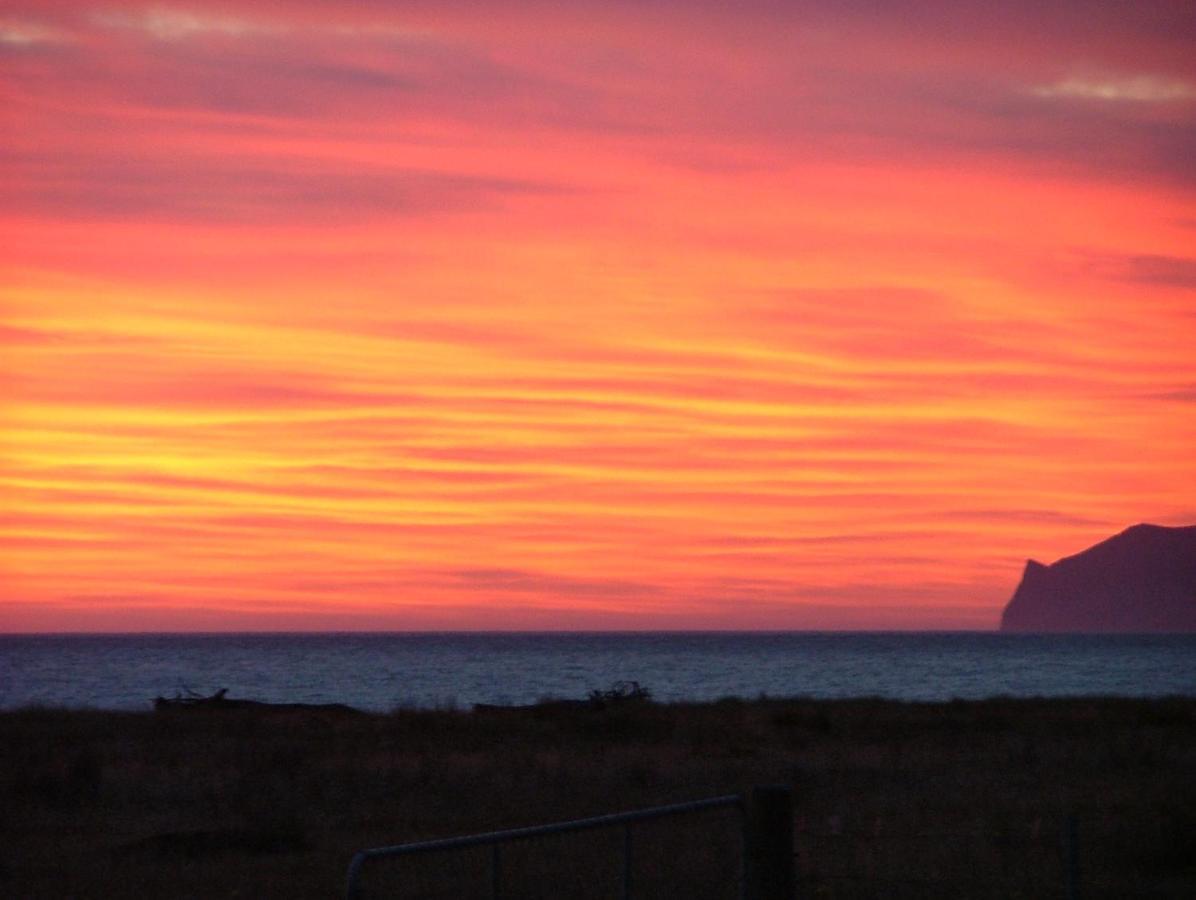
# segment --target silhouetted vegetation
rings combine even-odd
[[[596,707],[601,708],[615,704],[620,704],[628,702],[646,702],[651,700],[651,693],[649,689],[640,685],[638,681],[617,681],[608,689],[591,691],[589,695],[590,702]]]
[[[1187,897],[1196,894],[1196,700],[1017,700],[916,704],[880,701],[730,700],[707,704],[659,704],[641,701],[545,706],[526,715],[404,710],[385,715],[261,708],[165,715],[36,709],[0,713],[0,895],[15,897],[337,897],[348,860],[360,848],[561,820],[745,790],[758,783],[787,783],[796,791],[798,872],[807,897],[1062,897],[1064,873],[1059,841],[1066,816],[1078,817],[1083,897]],[[698,818],[636,831],[637,882],[646,897],[731,897],[738,844],[733,820]],[[503,863],[521,896],[616,897],[619,835],[539,841],[513,850]],[[403,896],[484,897],[487,858],[465,854],[403,863],[376,876],[409,889]]]

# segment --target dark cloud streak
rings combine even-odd
[[[776,35],[753,49],[749,67],[730,34],[713,30],[714,6],[698,4],[690,17],[666,4],[645,20],[649,38],[672,12],[677,40],[653,47],[652,64],[636,39],[600,32],[585,39],[571,30],[567,16],[545,12],[544,27],[556,37],[533,42],[527,19],[534,3],[508,12],[514,37],[509,48],[468,27],[454,36],[401,36],[345,26],[331,7],[301,5],[302,25],[279,31],[204,34],[166,41],[145,32],[80,23],[88,38],[69,45],[44,45],[60,83],[60,96],[47,95],[44,52],[29,50],[13,68],[13,82],[35,102],[66,103],[123,117],[139,111],[191,115],[195,133],[209,133],[224,117],[283,120],[298,128],[336,129],[343,139],[360,138],[385,126],[400,140],[403,128],[430,121],[457,128],[569,133],[604,140],[639,140],[643,151],[676,162],[678,138],[729,139],[770,149],[774,165],[810,158],[917,163],[1013,161],[1050,175],[1085,173],[1121,181],[1158,180],[1195,185],[1196,121],[1191,103],[1159,110],[1148,104],[1112,104],[1036,95],[1035,86],[1066,76],[1056,52],[1034,47],[1000,67],[965,62],[966,50],[994,52],[995,32],[1028,32],[1039,19],[1055,30],[1086,34],[1093,21],[1119,17],[1125,28],[1157,42],[1162,24],[1184,32],[1174,4],[1155,4],[1130,17],[1103,3],[1078,13],[1028,11],[1025,22],[1006,10],[999,16],[980,4],[904,3],[905,13],[819,3],[800,17],[782,4],[762,4],[757,21],[775,20]],[[926,54],[926,37],[905,24],[910,17],[949,25],[951,41]],[[727,161],[707,148],[696,163],[715,169],[742,164],[742,151],[732,151]],[[885,54],[856,53],[856,46],[885,45]],[[633,12],[619,5],[607,14],[617,19]],[[356,192],[351,183],[335,187],[351,198]],[[207,196],[228,186],[209,182]],[[326,16],[327,27],[319,28],[312,17]],[[1196,77],[1179,70],[1171,78]]]
[[[0,201],[10,212],[38,216],[91,219],[125,219],[233,224],[327,223],[463,212],[494,207],[513,196],[559,193],[565,189],[553,185],[516,179],[491,178],[408,168],[353,169],[346,165],[331,165],[307,170],[301,165],[270,167],[260,158],[243,161],[212,156],[115,156],[98,152],[82,153],[65,152],[44,156],[9,152],[3,160],[4,169],[14,176],[0,188]]]

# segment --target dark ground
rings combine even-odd
[[[1196,897],[1196,700],[1001,700],[929,704],[761,699],[696,705],[616,704],[602,711],[546,706],[518,712],[401,711],[386,715],[267,709],[122,713],[46,710],[0,712],[0,896],[16,898],[334,897],[341,894],[348,859],[360,848],[567,819],[748,790],[754,784],[783,783],[794,788],[799,897],[1066,897],[1067,869],[1060,846],[1068,816],[1078,822],[1079,897]],[[728,811],[639,826],[633,831],[636,897],[733,897],[740,848],[735,815]],[[541,838],[509,849],[502,862],[508,897],[618,897],[622,832]],[[367,896],[488,897],[490,857],[482,850],[377,864],[366,872]]]

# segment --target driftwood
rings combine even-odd
[[[526,713],[547,714],[566,711],[586,711],[595,712],[630,703],[645,703],[651,701],[651,692],[636,681],[617,681],[609,689],[590,691],[586,700],[554,699],[543,700],[535,704],[501,705],[478,703],[473,706],[474,712],[485,713]]]
[[[361,711],[344,704],[275,703],[248,699],[231,699],[227,697],[228,688],[223,688],[208,697],[189,690],[185,694],[179,693],[170,698],[159,696],[154,698],[153,703],[155,711],[162,712],[185,711],[217,711],[240,710],[265,711],[306,711],[345,714],[360,714]]]
[[[565,711],[593,711],[599,708],[587,700],[547,699],[533,704],[494,704],[478,703],[473,705],[474,712],[489,714],[504,714],[519,713],[548,714]]]

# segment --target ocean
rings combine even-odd
[[[91,635],[0,635],[0,709],[40,706],[126,710],[148,710],[155,696],[191,691],[206,695],[226,687],[230,696],[276,702],[343,703],[376,712],[402,707],[468,707],[475,703],[530,703],[546,697],[577,699],[620,680],[636,680],[661,701],[704,701],[725,698],[786,697],[841,698],[871,696],[922,701],[1011,697],[1098,695],[1141,697],[1196,694],[1196,635],[1010,635],[995,633],[669,633],[402,633]]]

